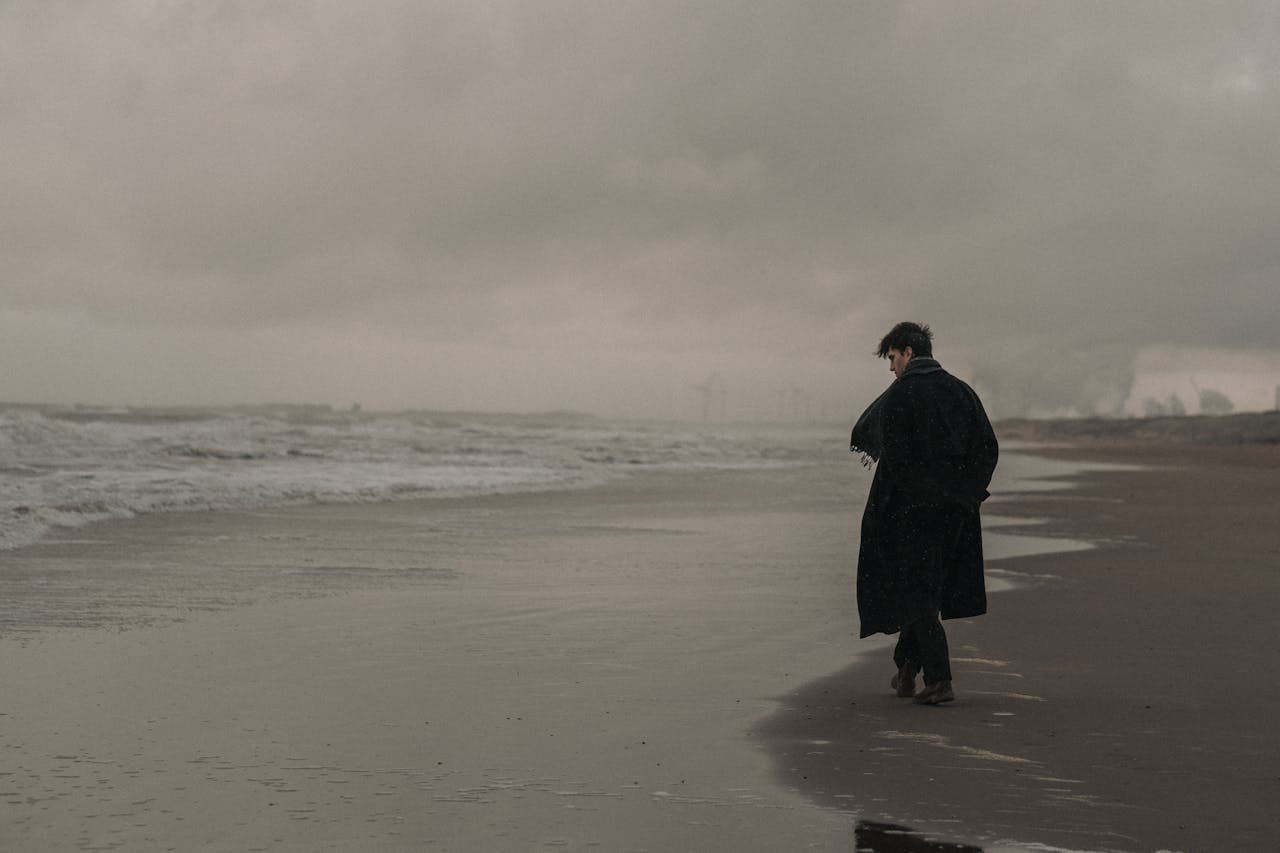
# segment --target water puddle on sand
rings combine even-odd
[[[1101,470],[1139,470],[1142,466],[1109,463],[1077,462],[1048,459],[1027,455],[1035,449],[1028,447],[1016,452],[1003,454],[994,480],[990,488],[993,497],[983,508],[983,546],[988,566],[986,571],[989,592],[1007,591],[1028,578],[1025,574],[994,563],[1032,556],[1090,550],[1099,547],[1097,542],[1039,534],[1036,528],[1046,522],[1042,519],[1001,516],[999,510],[1000,504],[1016,502],[1019,495],[1034,492],[1065,490],[1073,487],[1072,478],[1088,471]],[[1053,579],[1052,575],[1032,577],[1036,579]]]
[[[1018,532],[1007,533],[1003,532],[1013,525],[1003,525],[992,529],[988,526],[984,526],[983,537],[983,545],[987,560],[990,561],[1054,553],[1061,553],[1088,550],[1098,547],[1093,543],[1088,541],[1046,536],[1038,536],[1030,533]],[[999,522],[1006,520],[997,518],[992,520]],[[984,517],[984,525],[989,521]]]
[[[1034,455],[1039,445],[1011,442],[1002,444],[1000,458],[990,489],[993,496],[1021,493],[1064,490],[1072,488],[1072,481],[1081,474],[1092,471],[1129,471],[1142,470],[1148,467],[1142,465],[1079,460],[1052,459]]]

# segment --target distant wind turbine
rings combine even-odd
[[[709,418],[713,402],[718,403],[718,420],[723,421],[725,417],[727,390],[722,376],[718,373],[713,373],[704,383],[692,386],[691,389],[702,392],[702,422],[706,423]]]

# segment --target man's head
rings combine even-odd
[[[901,322],[896,325],[882,338],[877,351],[877,356],[889,359],[890,370],[899,378],[911,359],[917,356],[928,358],[932,356],[932,333],[928,326],[910,322]]]

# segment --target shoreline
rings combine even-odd
[[[1279,592],[1280,534],[1273,523],[1280,500],[1280,446],[1159,445],[1101,442],[1040,448],[1036,452],[1061,461],[1141,464],[1141,470],[1087,470],[1072,478],[1075,488],[1004,496],[989,505],[988,513],[1036,521],[1034,534],[1094,541],[1099,547],[987,561],[990,569],[1016,577],[1017,587],[994,598],[986,617],[948,622],[959,701],[941,708],[923,708],[898,700],[887,690],[891,661],[867,671],[859,662],[801,687],[759,730],[777,756],[780,778],[824,804],[870,803],[864,817],[905,825],[933,837],[991,844],[1006,838],[1086,850],[1275,850],[1280,836],[1270,817],[1279,784],[1280,753],[1269,718],[1276,699],[1274,605]]]

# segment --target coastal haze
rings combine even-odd
[[[1280,246],[1272,233],[1280,215],[1279,11],[1274,4],[742,3],[75,3],[0,3],[0,360],[0,401],[150,406],[303,403],[372,409],[578,410],[611,417],[732,420],[847,419],[889,379],[870,351],[892,322],[910,317],[934,325],[939,358],[977,387],[994,415],[1150,414],[1273,408],[1280,379]]]
[[[1260,3],[1147,3],[315,2],[0,0],[0,800],[0,851],[416,851],[643,850],[1274,851],[1277,751],[1274,604],[1280,597],[1280,304],[1279,5]],[[858,637],[859,520],[875,464],[848,451],[851,422],[893,379],[875,345],[898,320],[931,323],[941,363],[974,386],[996,423],[1001,459],[981,516],[990,615],[947,622],[957,696],[941,708],[904,701],[891,686],[890,636]]]

